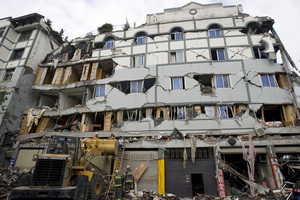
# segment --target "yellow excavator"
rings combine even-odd
[[[36,162],[31,174],[27,174],[23,177],[21,176],[17,181],[17,183],[10,193],[8,199],[12,200],[23,199],[61,199],[84,200],[99,200],[105,196],[105,192],[108,182],[106,173],[91,162],[92,158],[99,155],[118,155],[118,149],[117,140],[113,139],[100,139],[98,138],[81,140],[77,137],[56,136],[56,135],[51,137],[46,153],[39,155],[34,155],[33,160],[37,161]]]

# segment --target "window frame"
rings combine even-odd
[[[171,40],[175,40],[174,41],[178,40],[182,40],[183,38],[183,36],[182,31],[176,30],[174,31],[172,31],[171,34]]]
[[[208,31],[208,36],[211,37],[221,37],[222,36],[221,31],[221,29],[219,28],[210,28]],[[212,33],[215,35],[210,34]]]
[[[217,118],[220,119],[228,119],[229,117],[228,106],[226,105],[217,105]],[[226,109],[221,109],[221,108],[225,108]]]
[[[23,48],[19,49],[15,49],[12,53],[10,60],[10,61],[13,60],[17,60],[22,59],[25,49],[26,48]],[[21,55],[18,54],[22,53],[21,54]]]
[[[225,49],[213,49],[211,50],[212,60],[214,60],[221,61],[226,60]],[[222,55],[224,59],[220,59],[220,52],[224,53]],[[214,58],[216,56],[217,59],[214,59]],[[214,55],[212,54],[215,54],[215,56]]]
[[[6,29],[6,27],[2,27],[4,28],[0,28],[0,36],[1,38],[4,34]]]
[[[140,80],[136,81],[131,81],[130,84],[130,93],[143,93],[144,89],[144,82],[143,80]]]
[[[112,49],[114,47],[115,39],[114,38],[110,38],[105,40],[105,45],[104,43],[103,49]]]
[[[7,69],[5,70],[5,74],[3,80],[4,81],[11,81],[15,71],[15,67],[14,69]]]
[[[276,79],[275,74],[260,74],[261,80],[260,78],[262,87],[274,88],[278,87],[278,84]],[[263,76],[268,78],[266,79],[268,80],[263,81]],[[269,81],[268,82],[268,85],[265,85],[265,81]],[[273,83],[271,85],[271,80],[272,79]],[[271,78],[270,80],[270,77],[273,77]]]
[[[182,51],[173,51],[171,52],[170,53],[170,63],[183,63],[184,61],[184,52]]]
[[[263,47],[253,47],[253,52],[255,60],[256,59],[267,59],[267,56],[263,55],[262,52],[263,51],[266,49]]]
[[[30,31],[26,31],[22,32],[18,40],[18,42],[21,42],[29,40],[31,36],[32,32],[32,30],[28,30]]]
[[[95,93],[94,97],[104,97],[105,95],[105,84],[103,84],[95,86]]]
[[[135,42],[137,45],[146,44],[146,37],[148,36],[144,35],[142,35],[137,37],[136,38]]]
[[[215,75],[215,84],[216,88],[231,88],[230,84],[229,75]],[[221,79],[222,83],[221,81],[222,84],[222,87],[218,87],[220,86],[218,80],[219,77],[223,79]],[[224,80],[224,77],[227,77],[225,78],[227,82],[227,84]]]
[[[185,89],[184,77],[171,77],[171,80],[172,90],[181,90]],[[178,82],[174,81],[178,79],[179,80],[178,85],[179,86],[174,85]]]
[[[141,55],[137,55],[133,56],[133,68],[140,67],[144,67],[145,65],[145,55],[143,54],[139,54]]]

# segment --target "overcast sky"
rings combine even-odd
[[[161,13],[167,8],[181,7],[192,1],[188,0],[99,0],[13,0],[0,0],[2,3],[0,9],[0,18],[11,17],[17,17],[36,12],[52,20],[52,28],[58,31],[63,28],[66,31],[64,35],[71,39],[84,35],[89,32],[95,31],[100,26],[105,23],[110,23],[114,25],[121,25],[125,23],[127,19],[132,28],[135,22],[137,26],[145,23],[147,14]],[[300,18],[300,0],[194,0],[194,2],[204,4],[219,3],[223,3],[224,6],[229,5],[235,5],[242,4],[244,12],[254,16],[269,16],[275,20],[274,27],[298,68],[300,68],[300,57],[299,48],[300,40],[298,35],[300,32],[299,22]]]

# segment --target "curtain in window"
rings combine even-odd
[[[180,78],[173,78],[173,90],[183,89],[182,80],[181,76]]]
[[[185,119],[185,112],[184,107],[177,107],[177,119]]]
[[[205,109],[205,114],[208,115],[208,116],[213,118],[214,116],[215,118],[215,107],[213,106],[205,106],[204,111]]]
[[[105,85],[100,85],[96,87],[96,92],[95,97],[101,97],[105,96]]]
[[[216,76],[217,89],[218,88],[223,88],[223,76]]]
[[[219,118],[223,119],[228,118],[228,111],[227,106],[218,106],[218,118]]]
[[[218,59],[219,60],[225,60],[225,57],[224,50],[220,49],[218,51],[217,49]]]

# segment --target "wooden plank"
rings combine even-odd
[[[137,181],[139,180],[148,167],[144,162],[141,162],[138,167],[137,167],[133,173],[134,180]]]
[[[95,80],[96,78],[96,74],[99,62],[98,64],[98,62],[94,62],[92,65],[91,74],[90,80]]]
[[[19,132],[21,134],[28,134],[29,132],[29,127],[27,126],[28,120],[27,114],[23,121],[21,128]]]
[[[58,70],[55,82],[55,85],[60,84],[61,84],[63,74],[64,68],[62,67],[57,69]]]
[[[37,76],[35,83],[35,85],[38,85],[40,82],[43,72],[45,68],[43,67],[41,67]]]
[[[103,69],[100,67],[98,67],[96,74],[96,79],[99,80],[97,79],[102,79]]]
[[[63,78],[63,82],[61,83],[66,84],[67,83],[68,75],[71,69],[71,66],[68,66],[65,70],[64,77]]]
[[[81,81],[86,81],[88,77],[89,67],[90,67],[90,63],[88,63],[84,65],[84,68],[83,71],[84,69],[83,74]]]
[[[111,117],[113,113],[114,112],[108,112],[105,114],[104,127],[104,131],[111,131]]]

